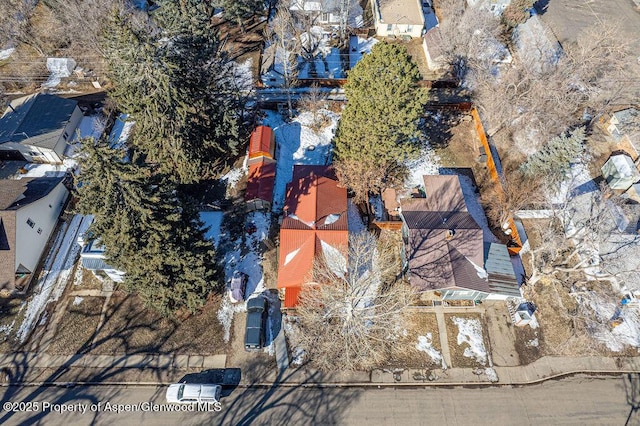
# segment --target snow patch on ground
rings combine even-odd
[[[487,354],[483,339],[482,328],[479,320],[454,317],[451,319],[458,326],[457,344],[460,345],[465,343],[469,346],[465,348],[463,355],[469,358],[473,358],[483,365],[487,365]]]
[[[58,300],[64,291],[68,282],[70,274],[79,254],[81,246],[76,242],[79,235],[84,235],[93,220],[92,216],[75,215],[68,226],[64,225],[60,230],[50,251],[46,258],[42,274],[35,288],[34,294],[28,303],[24,319],[17,333],[17,337],[20,341],[24,342],[44,311],[47,304]]]
[[[443,369],[446,369],[447,367],[441,353],[432,346],[432,334],[430,332],[423,336],[418,336],[418,342],[416,345],[416,349],[420,351],[424,352],[436,363],[440,363]]]
[[[537,347],[539,346],[539,342],[538,337],[527,342],[527,345],[533,347]]]
[[[226,182],[227,192],[227,196],[229,196],[230,189],[234,188],[236,185],[242,178],[246,173],[247,175],[248,168],[243,165],[243,167],[235,168],[232,169],[220,178]]]
[[[348,228],[349,232],[354,234],[364,232],[366,228],[365,224],[364,224],[358,208],[354,203],[353,205],[352,199],[348,199]]]
[[[298,366],[302,365],[304,361],[306,354],[305,350],[301,348],[297,347],[293,349],[292,354],[292,358],[291,365]]]
[[[296,366],[300,366],[305,362],[306,352],[303,348],[295,346],[299,340],[298,335],[300,332],[298,320],[295,316],[287,315],[283,317],[282,325],[289,345],[291,348],[291,365]]]
[[[221,237],[221,226],[224,215],[224,212],[220,211],[204,211],[199,213],[200,220],[203,222],[205,230],[206,228],[205,239],[212,241],[214,247],[217,247]]]
[[[303,112],[297,116],[289,123],[285,123],[282,116],[275,112],[267,111],[263,124],[269,126],[274,130],[277,147],[277,166],[272,208],[274,213],[281,213],[285,198],[286,186],[292,179],[294,165],[326,165],[330,164],[332,149],[331,143],[339,117],[336,113],[326,110],[318,111],[329,121],[329,125],[321,129],[317,133],[310,127],[315,120],[312,112]]]
[[[0,50],[0,61],[8,59],[13,53],[15,50],[15,48],[11,47],[13,48],[3,49],[5,50]]]
[[[73,306],[77,306],[81,304],[83,302],[84,298],[79,296],[76,296],[73,301],[72,304]]]
[[[425,145],[422,149],[418,158],[407,163],[407,166],[409,174],[406,183],[408,187],[413,188],[418,186],[423,187],[424,185],[423,175],[437,175],[441,166],[440,158],[430,146]]]
[[[493,369],[495,368],[485,368],[484,372],[487,377],[490,381],[495,383],[496,382],[498,381],[498,377],[496,371]]]
[[[596,340],[606,345],[611,351],[618,352],[623,350],[628,346],[640,348],[640,307],[631,305],[621,306],[619,302],[622,296],[619,297],[599,294],[594,291],[584,291],[577,293],[571,293],[579,304],[583,305],[593,312],[589,326],[591,334]],[[622,323],[615,327],[611,327],[611,321],[617,318],[622,318]]]
[[[374,38],[370,38],[366,39],[356,36],[350,36],[349,42],[350,46],[349,50],[350,68],[353,69],[357,63],[365,54],[369,53],[374,45],[380,41]]]
[[[82,284],[84,269],[81,263],[82,262],[79,262],[76,267],[75,274],[74,272],[73,286],[77,286]]]
[[[230,332],[232,324],[234,314],[237,312],[242,312],[246,310],[246,303],[232,304],[228,298],[224,297],[220,308],[217,313],[217,317],[219,321],[223,327],[224,333],[224,338],[225,342],[228,342],[230,338]]]

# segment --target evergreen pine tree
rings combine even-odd
[[[167,315],[183,308],[193,312],[203,306],[209,293],[214,289],[217,279],[213,247],[204,237],[200,220],[194,204],[178,192],[175,183],[154,172],[152,168],[137,158],[132,161],[125,160],[123,151],[109,148],[103,140],[96,145],[91,138],[83,141],[83,159],[78,184],[80,199],[78,209],[81,213],[94,215],[94,221],[89,232],[105,245],[107,260],[113,266],[126,272],[125,285],[128,290],[139,295],[146,304]]]
[[[339,163],[359,163],[362,167],[381,172],[382,179],[392,178],[391,174],[400,172],[405,161],[417,153],[415,143],[418,133],[418,122],[427,99],[427,91],[416,86],[421,77],[418,70],[403,46],[382,42],[375,45],[369,54],[364,56],[349,74],[345,88],[347,103],[339,123],[336,139],[336,156]],[[347,187],[354,188],[355,185],[348,181],[343,181]]]
[[[526,162],[521,165],[520,169],[525,176],[541,178],[553,184],[557,184],[564,180],[568,171],[570,170],[571,165],[583,151],[583,143],[585,139],[585,131],[583,127],[579,127],[568,133],[554,138],[540,150],[528,158]]]
[[[135,117],[136,127],[130,142],[146,156],[146,161],[158,165],[160,172],[173,177],[180,183],[190,183],[213,174],[217,165],[237,154],[238,146],[244,135],[241,131],[239,111],[242,105],[242,99],[235,89],[231,65],[225,58],[212,28],[200,30],[200,34],[178,33],[178,31],[189,31],[190,25],[178,25],[168,19],[158,19],[170,27],[166,32],[147,22],[142,24],[115,12],[111,18],[109,27],[105,35],[105,46],[113,87],[110,94],[120,109]],[[201,14],[201,22],[205,17]]]

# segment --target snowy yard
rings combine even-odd
[[[353,69],[357,63],[362,57],[365,54],[370,53],[372,47],[379,41],[374,38],[369,38],[365,39],[361,37],[355,36],[350,36],[349,45],[349,50],[350,68]]]
[[[582,291],[571,294],[578,303],[586,307],[587,316],[589,320],[588,327],[593,338],[604,345],[612,352],[621,352],[627,347],[636,347],[640,352],[640,308],[637,304],[621,305],[620,298],[609,292]],[[612,326],[612,321],[618,318],[622,321],[618,326]]]
[[[18,341],[24,342],[38,322],[47,305],[58,300],[62,295],[69,281],[72,270],[81,248],[77,241],[78,236],[84,234],[93,220],[92,216],[75,215],[69,223],[64,223],[57,235],[53,245],[46,258],[41,276],[37,282],[33,284],[34,288],[33,294],[28,302],[24,319],[17,332]]]
[[[232,241],[227,233],[219,234],[218,244],[223,255],[222,261],[224,265],[225,283],[229,283],[233,274],[237,270],[249,275],[245,293],[245,300],[262,293],[265,289],[262,265],[262,258],[260,242],[268,238],[270,225],[270,214],[263,212],[252,212],[247,215],[244,222],[245,226],[251,224],[255,226],[256,231],[243,237],[241,234]],[[246,312],[246,303],[231,304],[229,297],[225,294],[218,314],[218,318],[224,329],[224,340],[229,341],[233,317],[236,312]],[[219,231],[222,225],[217,225]]]
[[[432,359],[435,364],[440,364],[443,369],[447,368],[446,364],[442,356],[441,352],[434,348],[433,343],[433,335],[429,332],[422,336],[418,336],[418,341],[416,345],[416,349],[425,353]]]
[[[468,358],[474,359],[479,363],[486,366],[487,360],[487,354],[484,342],[481,324],[478,319],[473,319],[454,317],[450,319],[458,327],[457,341],[457,345],[464,347],[463,355]]]
[[[322,110],[318,112],[328,119],[330,124],[317,132],[311,128],[314,120],[313,113],[309,112],[304,112],[295,117],[290,123],[286,123],[281,115],[267,110],[267,115],[263,122],[274,130],[277,146],[276,151],[277,165],[272,209],[274,213],[282,212],[285,196],[286,186],[292,179],[294,165],[330,165],[332,149],[331,143],[339,117],[337,114],[326,110]]]
[[[453,327],[447,324],[452,361],[455,367],[468,367],[475,368],[476,374],[483,374],[492,382],[496,382],[498,378],[493,366],[492,360],[486,348],[485,344],[481,319],[472,315],[456,315],[454,316],[448,316]],[[456,335],[455,345],[452,337]]]

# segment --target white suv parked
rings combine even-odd
[[[181,383],[179,384],[170,384],[166,392],[166,397],[167,403],[200,403],[207,402],[211,403],[219,401],[221,393],[221,386],[212,384],[201,384]]]

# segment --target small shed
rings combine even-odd
[[[515,313],[514,317],[514,324],[519,327],[527,325],[531,323],[534,319],[534,313],[536,309],[535,305],[530,302],[524,302],[519,305]]]
[[[276,164],[272,162],[261,161],[249,165],[249,173],[245,195],[245,199],[248,211],[270,209],[275,182]]]
[[[273,130],[267,126],[258,126],[252,133],[250,138],[248,158],[248,164],[259,163],[263,161],[274,161],[275,149],[275,139]]]
[[[625,154],[615,154],[617,155],[612,155],[602,167],[602,174],[611,189],[625,191],[631,187],[632,185],[640,180],[640,173],[629,155]]]

